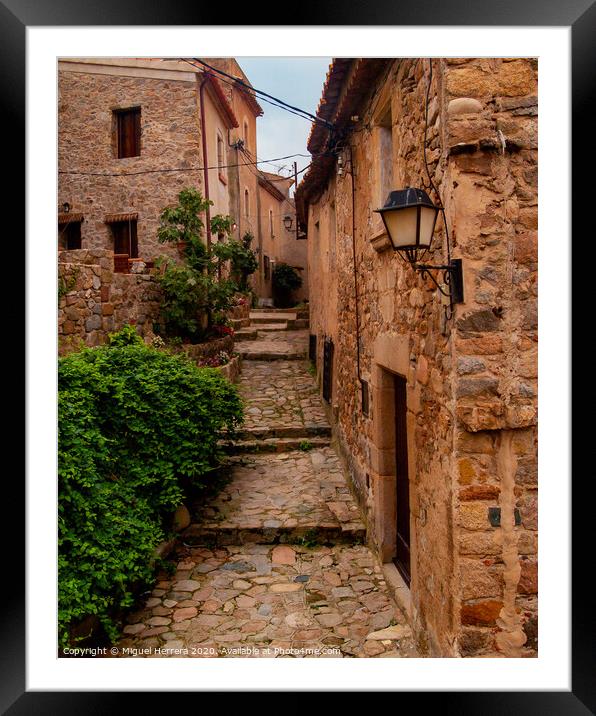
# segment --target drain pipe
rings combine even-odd
[[[350,167],[351,183],[352,205],[352,245],[353,263],[354,285],[355,307],[356,342],[357,377],[362,391],[363,388],[361,375],[360,356],[360,331],[359,308],[359,299],[357,273],[356,252],[356,245],[355,232],[356,228],[355,211],[355,177],[352,145],[348,143],[350,151]]]
[[[202,144],[204,172],[204,190],[205,200],[209,203],[210,195],[209,197],[208,158],[206,128],[204,101],[204,91],[205,85],[209,78],[209,73],[204,72],[200,85],[199,94],[200,112],[201,122]],[[211,237],[210,214],[210,207],[208,203],[205,210],[206,218],[207,248],[208,255],[211,253]]]

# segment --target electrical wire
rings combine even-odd
[[[271,179],[265,176],[261,170],[256,170],[260,173],[258,173],[252,170],[252,163],[247,165],[249,169],[257,178],[261,178],[271,183],[275,183],[283,181],[294,180],[294,174],[287,177],[280,177],[275,179]],[[253,156],[250,151],[243,147],[244,148],[239,148],[241,152],[250,158],[254,157]],[[301,174],[313,164],[311,162],[302,169],[296,173],[296,177]],[[298,156],[305,156],[303,155],[295,155]],[[265,160],[261,160],[262,163]]]
[[[296,157],[302,157],[309,158],[314,155],[307,155],[298,153],[282,157],[274,158],[271,160],[260,160],[252,162],[223,165],[218,165],[206,167],[195,167],[187,168],[185,167],[145,170],[134,172],[122,172],[118,173],[86,172],[74,170],[59,170],[57,174],[70,174],[90,176],[104,176],[108,177],[129,176],[139,175],[153,173],[182,172],[198,171],[214,169],[221,169],[244,166],[251,166],[263,163],[268,163]]]
[[[258,99],[297,116],[307,120],[314,123],[314,119],[309,118],[315,115],[306,116],[290,109],[291,105],[286,106],[275,103],[262,97],[258,96]],[[239,79],[233,78],[233,82],[227,80],[222,77],[217,77],[218,81],[229,85],[238,89],[238,83],[242,84],[246,87],[251,89],[254,95],[254,89],[244,83]],[[180,58],[180,59],[196,69],[206,72],[203,68],[200,68],[185,58]],[[252,96],[250,91],[241,86],[239,89],[243,92]],[[220,71],[214,69],[215,73]],[[230,74],[225,76],[232,77]],[[256,95],[252,98],[256,99]],[[302,112],[304,110],[298,110]]]
[[[242,80],[212,66],[198,58],[192,58],[196,61],[218,74],[226,77],[233,81],[237,85],[239,84],[249,92],[253,93],[261,99],[268,98],[277,102],[279,107],[288,111],[293,110],[293,113],[299,112],[311,121],[321,124],[328,129],[333,129],[332,123],[326,121],[307,111],[289,104],[282,100],[252,86],[246,83]]]
[[[263,163],[267,163],[271,164],[273,163],[267,160],[263,160],[255,154],[245,145],[239,148],[249,159],[253,160],[257,160]],[[281,169],[285,168],[285,165],[280,166],[273,164],[273,165],[278,171],[278,175],[281,176],[279,173]],[[281,179],[277,179],[274,181],[278,181],[285,180],[291,178],[289,174],[288,177],[284,177]]]

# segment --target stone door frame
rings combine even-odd
[[[371,377],[372,429],[372,443],[370,447],[370,471],[373,515],[372,536],[374,545],[382,562],[398,575],[397,569],[393,564],[397,536],[396,513],[397,496],[395,414],[395,373],[408,381],[410,370],[409,338],[404,334],[387,334],[378,335],[374,344]],[[407,385],[406,393],[407,411],[408,457],[410,489],[410,511],[411,589],[415,589],[416,571],[416,538],[414,512],[416,502],[415,485],[416,463],[413,437],[415,426],[415,419],[411,404],[411,388]],[[399,586],[407,591],[409,596],[410,590],[400,576],[396,580],[403,582]]]

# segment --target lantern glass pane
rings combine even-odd
[[[437,213],[436,208],[421,207],[419,244],[421,248],[429,248],[432,240]]]
[[[390,238],[393,244],[394,248],[398,249],[416,246],[417,207],[409,208],[384,212],[383,217],[385,221]]]

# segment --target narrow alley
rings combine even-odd
[[[331,429],[306,358],[308,331],[304,320],[294,314],[262,310],[251,313],[251,326],[239,329],[236,347],[243,357],[240,390],[246,402],[246,424],[230,458],[232,479],[212,501],[193,510],[193,523],[185,530],[172,558],[177,567],[174,575],[157,583],[142,609],[130,614],[119,644],[120,656],[271,657],[410,657],[417,656],[406,619],[391,597],[378,561],[366,545],[366,530],[331,438]]]

